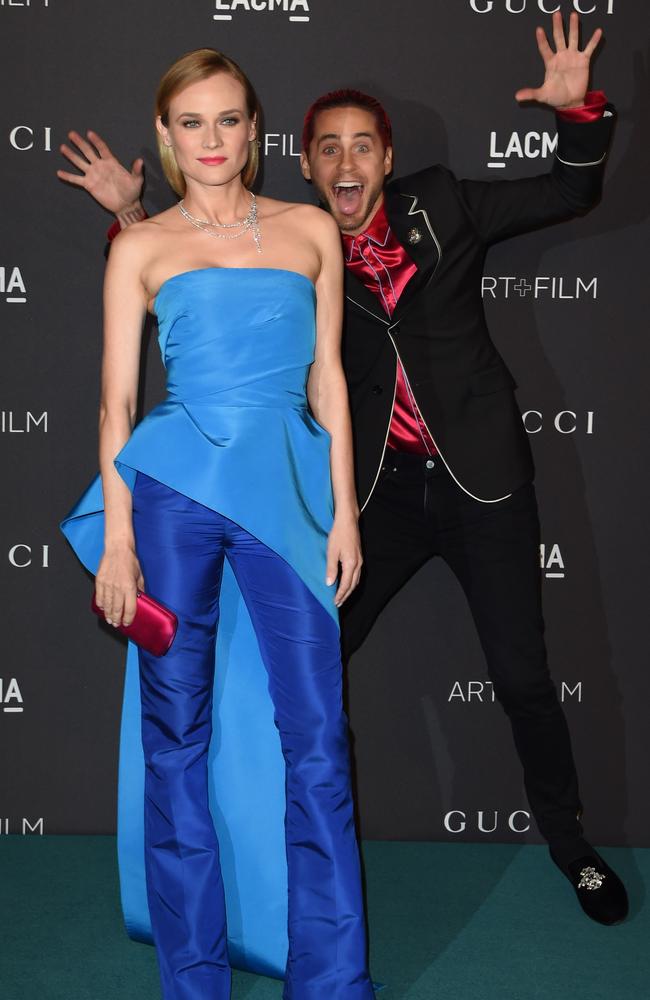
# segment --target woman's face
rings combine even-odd
[[[158,117],[156,125],[166,144],[172,147],[179,167],[187,180],[191,179],[202,185],[210,186],[227,184],[241,173],[248,159],[249,142],[256,137],[256,122],[248,117],[244,87],[228,73],[221,72],[209,78],[191,85],[174,96],[170,103],[167,127]]]

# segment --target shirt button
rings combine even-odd
[[[371,390],[373,394],[377,395],[381,395],[383,392],[383,387],[380,385],[374,385]]]
[[[428,459],[426,462],[426,468],[430,470],[434,468],[435,467],[435,463],[432,459]]]

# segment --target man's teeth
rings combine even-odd
[[[363,185],[357,182],[339,182],[333,186],[337,189],[342,188],[361,188]]]

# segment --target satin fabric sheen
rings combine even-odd
[[[145,854],[149,904],[165,1000],[229,1000],[230,972],[226,942],[225,904],[219,859],[220,851],[209,809],[205,762],[212,735],[211,706],[215,667],[214,646],[220,581],[225,559],[230,564],[254,625],[265,666],[287,768],[286,819],[289,890],[289,953],[284,998],[362,1000],[372,996],[366,966],[366,946],[360,871],[350,787],[347,722],[342,706],[342,675],[338,626],[292,568],[279,556],[231,520],[138,473],[133,496],[133,521],[138,554],[149,588],[180,612],[177,642],[162,660],[140,649],[143,743],[145,754]],[[222,846],[232,851],[232,840]]]
[[[117,627],[119,632],[126,636],[132,642],[157,656],[162,656],[167,652],[174,639],[177,627],[177,620],[175,615],[148,595],[139,592],[137,596],[135,617],[130,625],[121,625]],[[104,618],[104,612],[96,603],[94,590],[91,602],[91,610],[100,617]]]
[[[312,418],[306,406],[305,384],[315,345],[315,298],[313,284],[301,274],[277,269],[203,269],[182,273],[164,282],[156,299],[160,347],[167,374],[168,397],[139,424],[114,463],[131,490],[139,472],[238,524],[287,562],[336,624],[335,588],[325,586],[326,547],[332,516],[328,434]],[[228,921],[228,950],[233,966],[283,977],[287,953],[287,874],[284,830],[285,768],[265,669],[249,615],[229,563],[223,569],[212,712],[214,734],[208,753],[210,808],[222,849],[221,862]],[[144,778],[137,648],[129,645],[120,742],[118,845],[123,910],[129,934],[136,939],[152,939],[145,880],[143,812]],[[95,573],[103,550],[103,503],[100,477],[96,478],[61,527],[85,567]]]
[[[387,315],[391,317],[404,289],[418,269],[392,231],[383,203],[364,232],[356,237],[342,234],[347,268],[375,295]],[[395,397],[387,442],[387,446],[395,450],[424,455],[434,455],[437,450],[418,409],[399,357],[397,363]]]

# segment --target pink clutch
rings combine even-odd
[[[145,593],[139,592],[137,596],[136,614],[132,623],[128,626],[120,625],[116,630],[127,636],[128,639],[154,656],[163,656],[170,648],[174,639],[178,624],[177,615]],[[91,606],[93,612],[103,618],[105,613],[96,605],[95,594],[93,590]]]

